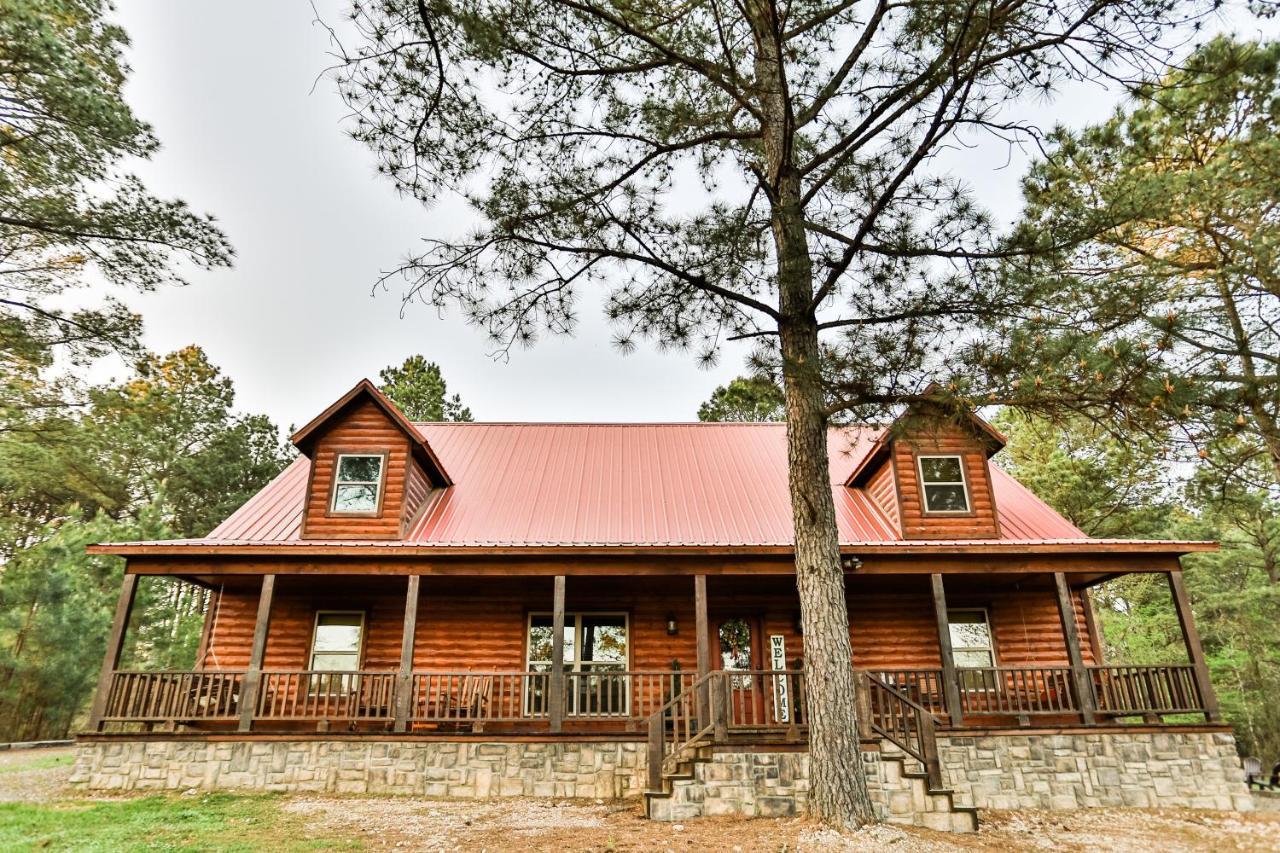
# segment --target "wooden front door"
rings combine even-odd
[[[747,614],[726,613],[713,621],[715,628],[710,638],[712,644],[711,659],[713,668],[732,673],[728,679],[729,707],[733,725],[763,725],[767,723],[766,716],[765,678],[759,674],[765,667],[764,637],[760,618]]]

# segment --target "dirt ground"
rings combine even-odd
[[[603,805],[519,800],[484,803],[296,796],[285,802],[284,810],[304,817],[307,824],[327,833],[357,827],[370,849],[554,852],[581,851],[732,851],[736,853],[836,853],[840,851],[945,851],[992,850],[1129,851],[1280,850],[1280,813],[1243,814],[1185,810],[1102,809],[1067,813],[1032,811],[982,813],[982,828],[977,835],[957,836],[910,828],[882,825],[846,835],[819,828],[804,820],[765,820],[743,821],[708,819],[666,825],[642,819],[636,805]]]
[[[1250,814],[1184,810],[1099,809],[1068,812],[982,810],[982,827],[978,835],[956,836],[912,828],[881,826],[843,835],[802,820],[700,820],[679,824],[660,824],[641,818],[638,803],[555,802],[527,799],[481,802],[392,798],[291,795],[278,798],[279,809],[317,835],[346,838],[369,850],[567,853],[574,851],[729,851],[733,853],[830,853],[889,850],[904,853],[983,850],[1128,851],[1280,851],[1280,811],[1266,809]],[[0,754],[0,802],[57,803],[72,799],[96,799],[66,788],[72,750],[48,750]],[[194,799],[195,791],[174,798]]]

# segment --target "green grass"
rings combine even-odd
[[[144,798],[102,801],[68,800],[46,804],[0,804],[0,851],[41,850],[105,851],[256,851],[361,850],[359,842],[335,838],[307,837],[300,820],[281,811],[279,798],[271,795],[247,795],[211,794],[195,797],[157,796]]]
[[[69,754],[47,755],[41,755],[37,752],[31,759],[20,763],[16,763],[0,766],[0,774],[46,769],[72,765],[74,761],[74,756]]]

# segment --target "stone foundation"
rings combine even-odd
[[[475,799],[522,797],[616,799],[639,796],[644,783],[645,744],[636,742],[572,743],[301,741],[108,741],[80,743],[70,782],[97,790],[241,790],[410,795]]]
[[[640,796],[646,783],[644,742],[490,742],[295,740],[209,741],[103,739],[80,743],[71,782],[95,790],[251,790],[405,795],[464,798],[530,797],[616,799]],[[945,781],[959,807],[1071,809],[1100,806],[1177,807],[1250,810],[1253,806],[1230,732],[1027,734],[1011,732],[978,737],[943,735],[938,740]],[[697,806],[698,813],[761,816],[803,813],[809,785],[807,753],[721,753],[697,769],[698,784],[674,796],[671,806]],[[903,786],[902,761],[886,760],[877,750],[862,755],[873,795],[886,820],[942,811]],[[672,808],[677,815],[695,811]]]
[[[1183,807],[1248,811],[1253,808],[1233,736],[1230,732],[1159,732],[1137,733],[1108,732],[1065,734],[1030,734],[1004,733],[987,736],[939,736],[938,745],[946,782],[954,790],[957,802],[982,808],[1007,809],[1029,808],[1070,809],[1090,807]]]

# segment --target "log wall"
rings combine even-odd
[[[903,537],[910,539],[993,538],[1000,536],[985,447],[972,431],[949,425],[937,428],[929,433],[893,441],[890,461],[893,466],[899,500],[900,524]],[[918,472],[917,455],[954,454],[963,457],[970,504],[969,513],[925,513]]]
[[[315,444],[303,530],[304,538],[337,539],[400,538],[404,523],[407,468],[410,458],[410,440],[375,403],[365,400],[335,418]],[[330,510],[337,455],[345,452],[388,453],[382,490],[380,511],[374,516],[333,515]]]
[[[894,525],[901,533],[901,517],[898,506],[898,498],[893,466],[889,464],[883,464],[866,482],[865,491],[879,509],[881,509]]]
[[[456,579],[425,577],[422,582],[415,642],[415,669],[439,671],[524,670],[527,614],[551,611],[552,578]],[[395,578],[380,581],[331,579],[319,586],[317,579],[287,576],[278,579],[265,658],[265,669],[306,669],[316,610],[363,610],[366,614],[363,669],[395,669],[398,665],[405,587]],[[675,660],[683,671],[697,670],[692,579],[667,583],[657,592],[651,579],[568,578],[567,611],[620,611],[629,614],[631,670],[669,670]],[[855,665],[872,669],[940,667],[932,600],[922,582],[920,591],[852,592],[848,598]],[[982,594],[947,592],[950,607],[988,607],[999,665],[1067,665],[1068,659],[1053,589],[1041,586]],[[709,607],[713,643],[718,622],[730,617],[745,617],[763,630],[757,665],[768,667],[767,635],[784,635],[788,663],[803,656],[803,638],[796,628],[798,605],[786,579],[710,578]],[[241,668],[247,666],[257,602],[256,590],[227,590],[210,616],[207,668]],[[1088,622],[1077,597],[1076,614],[1086,664],[1094,662]],[[667,635],[667,614],[676,617],[677,634]]]

